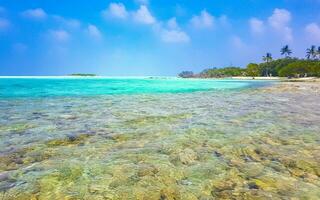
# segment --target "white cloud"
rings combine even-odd
[[[190,36],[189,38],[188,34],[181,30],[176,20],[176,18],[171,18],[164,25],[161,23],[154,25],[154,29],[156,33],[160,33],[160,37],[163,42],[170,43],[188,43],[190,40]]]
[[[139,9],[135,12],[133,14],[133,19],[137,22],[143,24],[153,24],[157,21],[156,20],[151,14],[147,7],[145,5],[141,5]]]
[[[218,22],[223,26],[226,27],[230,27],[231,25],[229,22],[228,16],[224,15],[223,15],[218,18]]]
[[[68,28],[75,29],[80,28],[81,26],[81,22],[79,20],[75,19],[67,19],[61,16],[55,15],[54,14],[53,19],[54,19],[59,23],[64,26]]]
[[[164,42],[173,43],[186,43],[190,41],[190,39],[188,35],[184,32],[179,30],[168,30],[164,29],[161,34],[161,38]]]
[[[265,28],[264,26],[264,22],[263,21],[256,18],[251,18],[249,21],[250,28],[252,33],[256,34],[260,34],[264,32]]]
[[[67,31],[63,30],[50,30],[49,33],[50,37],[56,41],[61,42],[65,42],[69,40],[70,39],[70,35]]]
[[[87,29],[87,33],[92,37],[96,39],[101,39],[102,37],[102,35],[99,29],[94,25],[90,24],[91,25],[88,25]]]
[[[246,47],[246,45],[239,36],[232,36],[231,38],[231,42],[234,47],[241,49]]]
[[[10,21],[6,19],[2,18],[0,18],[0,31],[2,31],[7,30],[10,26]]]
[[[110,17],[122,19],[126,19],[128,17],[128,13],[125,6],[121,3],[110,3],[108,9],[104,10],[102,13],[103,16],[107,18]]]
[[[23,12],[22,11],[22,16],[26,18],[37,20],[43,20],[47,18],[47,14],[46,13],[43,9],[39,8],[35,8],[37,9],[30,9]]]
[[[126,10],[125,6],[120,3],[110,3],[108,10],[103,11],[103,15],[106,17],[110,17],[110,16],[123,19],[130,17],[133,21],[141,24],[152,25],[153,30],[159,35],[162,41],[169,43],[185,43],[190,41],[188,34],[181,30],[175,18],[169,19],[166,23],[158,22],[154,16],[153,17],[146,5],[148,1],[142,0],[138,1],[135,1],[141,4],[138,10],[130,12]],[[97,35],[95,36],[101,35],[100,31],[94,26],[90,26],[87,31],[91,35]]]
[[[170,29],[178,29],[179,27],[176,21],[176,20],[175,16],[174,18],[169,19],[167,23],[167,27]]]
[[[293,40],[292,30],[289,25],[290,22],[292,17],[291,18],[291,14],[288,10],[284,9],[280,9],[276,8],[273,13],[268,19],[269,25],[276,31],[280,34],[282,34],[285,40],[289,42]]]
[[[320,26],[318,24],[314,23],[312,23],[308,24],[305,28],[305,31],[309,40],[312,41],[316,42],[320,42]]]
[[[288,25],[291,20],[291,14],[288,10],[282,9],[278,9],[277,7],[274,11],[272,16],[270,16],[268,20],[270,25],[275,28],[281,28]]]
[[[196,28],[209,28],[213,27],[214,23],[214,17],[209,13],[205,10],[203,10],[199,16],[193,16],[191,20],[191,24]]]

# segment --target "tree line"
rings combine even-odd
[[[245,68],[230,66],[232,67],[216,68],[212,68],[204,70],[198,74],[194,74],[193,72],[189,71],[184,71],[179,74],[180,77],[185,78],[190,78],[194,77],[203,78],[214,78],[240,76],[245,76],[254,77],[263,76],[268,77],[272,76],[287,77],[320,77],[320,47],[313,45],[306,50],[306,59],[300,59],[295,57],[291,57],[293,52],[288,45],[286,45],[279,51],[283,57],[279,59],[273,59],[272,54],[268,52],[262,57],[263,63],[250,63]]]

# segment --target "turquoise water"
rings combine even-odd
[[[260,86],[265,84],[265,82],[257,81],[246,81],[224,80],[199,80],[189,79],[167,78],[80,78],[73,78],[0,78],[0,97],[31,97],[64,96],[87,96],[102,95],[125,94],[142,94],[165,93],[180,93],[215,90],[237,89]]]
[[[114,78],[31,78],[9,79],[0,79],[0,200],[28,200],[32,199],[47,200],[103,200],[202,200],[227,199],[320,199],[320,94],[313,88],[306,89],[297,87],[289,90],[267,89],[263,86],[278,86],[278,82],[252,81],[161,79],[137,78],[124,79]]]

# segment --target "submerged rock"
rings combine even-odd
[[[156,172],[157,174],[159,170],[153,165],[149,165],[143,164],[145,165],[140,166],[138,172],[138,176],[140,177],[147,176],[151,176],[156,174]]]
[[[221,192],[227,190],[233,190],[235,188],[236,184],[234,181],[230,180],[223,180],[219,181],[215,181],[212,183],[213,189],[212,193]]]
[[[11,177],[10,176],[8,172],[2,172],[4,173],[0,173],[0,195],[1,193],[1,192],[5,192],[10,189],[16,186],[17,185],[17,181],[13,178]]]
[[[215,157],[221,158],[220,157],[223,155],[217,151],[213,151],[215,152],[213,153]]]
[[[251,182],[249,183],[248,184],[248,188],[251,189],[259,189],[259,187],[255,182]]]
[[[5,172],[1,173],[0,174],[0,182],[3,181],[5,181],[9,179],[9,173]]]
[[[160,193],[161,193],[160,200],[172,200],[181,199],[181,195],[178,189],[179,188],[173,187],[167,187],[163,189],[162,189]]]
[[[13,170],[17,169],[21,166],[28,163],[28,160],[30,160],[32,155],[33,154],[31,154],[34,149],[30,147],[27,148],[17,149],[14,150],[1,155],[0,156],[0,170],[5,171]]]
[[[67,138],[59,139],[54,139],[47,142],[47,146],[51,147],[62,146],[73,145],[77,145],[84,142],[87,138],[91,137],[93,135],[87,134],[80,134],[78,135],[74,134],[70,134],[65,137]]]
[[[16,183],[8,182],[0,182],[0,192],[5,192],[10,189],[16,186]]]
[[[260,176],[263,173],[264,167],[263,165],[259,163],[252,162],[250,163],[246,163],[242,165],[238,168],[244,175],[247,178],[252,178]]]
[[[78,136],[74,135],[67,135],[67,139],[71,142],[73,142],[77,140],[78,138]]]
[[[189,165],[194,163],[197,159],[198,157],[196,153],[196,152],[189,148],[186,148],[171,159],[173,163],[178,164],[176,163],[181,163],[185,165]]]
[[[184,179],[178,182],[178,183],[182,185],[188,186],[192,185],[192,181],[186,180],[188,179]]]

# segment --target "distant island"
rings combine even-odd
[[[271,52],[262,57],[264,62],[258,64],[256,63],[251,63],[246,66],[246,68],[232,66],[220,68],[212,68],[206,69],[201,72],[197,74],[191,71],[185,71],[181,72],[178,76],[182,78],[215,78],[238,77],[286,77],[290,78],[313,77],[320,77],[320,47],[312,46],[306,50],[306,59],[291,57],[292,51],[287,44],[280,51],[283,58],[273,60]]]
[[[74,73],[76,74],[71,74],[68,76],[88,76],[92,77],[93,76],[98,76],[95,74],[88,74],[78,73]]]

